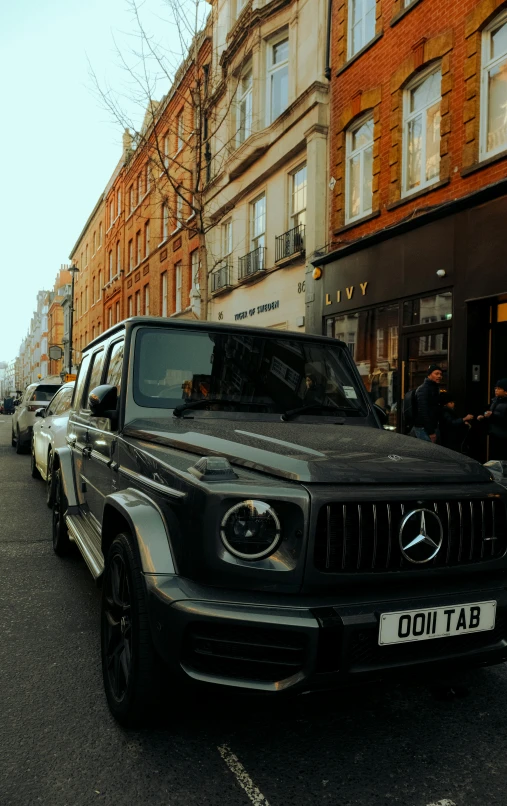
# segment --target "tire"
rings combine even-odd
[[[63,556],[67,555],[70,549],[70,541],[67,526],[65,522],[65,512],[67,508],[67,503],[63,488],[60,468],[55,471],[55,484],[54,497],[52,511],[52,541],[54,553],[59,556]]]
[[[22,445],[20,435],[19,427],[18,426],[16,433],[16,452],[18,455],[26,453],[25,452],[25,447]]]
[[[138,726],[146,722],[160,705],[161,677],[162,662],[155,652],[151,637],[145,589],[139,561],[132,537],[127,533],[120,533],[113,541],[107,554],[103,579],[101,614],[101,646],[103,681],[109,709],[116,720],[126,727]]]
[[[31,474],[32,478],[37,480],[41,480],[41,476],[39,471],[37,468],[35,460],[34,445],[32,440],[31,449]]]
[[[52,452],[49,450],[47,460],[46,483],[46,502],[48,507],[52,508],[54,496],[53,474],[52,465],[53,461],[52,456]]]
[[[11,445],[12,447],[16,447],[16,439],[14,433],[14,431],[11,431]]]

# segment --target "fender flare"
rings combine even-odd
[[[176,567],[171,545],[170,537],[165,520],[159,507],[146,495],[140,491],[132,488],[127,488],[107,496],[104,502],[104,508],[102,522],[101,547],[104,558],[107,553],[108,543],[111,537],[109,530],[114,518],[115,513],[120,514],[129,525],[138,547],[143,573],[154,574],[177,574]]]
[[[72,453],[69,447],[64,446],[58,449],[53,449],[53,467],[56,471],[59,467],[61,471],[61,476],[64,492],[67,499],[69,509],[78,506],[78,499],[76,494],[75,483],[73,468]],[[52,484],[54,494],[54,483],[55,473],[53,472]]]

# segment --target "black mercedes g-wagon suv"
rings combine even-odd
[[[101,639],[104,686],[111,711],[125,725],[139,720],[159,700],[160,686],[177,694],[187,686],[221,686],[266,693],[301,692],[387,677],[438,676],[507,660],[506,492],[479,463],[433,444],[385,431],[344,343],[323,337],[235,326],[146,317],[127,319],[91,342],[83,352],[69,423],[66,446],[55,454],[49,478],[55,553],[63,555],[74,540],[102,591]]]

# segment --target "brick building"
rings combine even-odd
[[[478,414],[488,403],[496,377],[507,375],[507,281],[505,220],[507,215],[507,2],[500,0],[335,0],[332,12],[330,74],[331,85],[330,220],[329,249],[313,263],[323,270],[322,280],[315,284],[315,301],[308,305],[313,329],[346,340],[372,398],[387,406],[392,424],[402,428],[400,406],[404,393],[419,384],[429,363],[437,362],[446,369],[445,384],[458,395],[459,406]],[[471,449],[479,457],[494,456],[495,446],[475,428]]]
[[[63,368],[63,359],[54,360],[49,357],[49,349],[53,346],[58,346],[63,348],[64,330],[64,314],[62,303],[65,298],[70,292],[71,274],[67,266],[62,265],[56,278],[53,291],[50,296],[48,312],[48,375],[52,376],[59,375]]]

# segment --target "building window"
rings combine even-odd
[[[102,272],[100,269],[98,275],[97,296],[97,301],[100,300],[101,296],[102,288]]]
[[[136,291],[135,296],[136,311],[136,315],[139,316],[141,315],[141,298],[140,291]]]
[[[113,224],[115,218],[114,213],[114,201],[115,200],[111,199],[109,207],[109,228],[111,228]]]
[[[169,232],[169,209],[167,204],[162,204],[162,243],[168,238]]]
[[[161,299],[162,297],[161,315],[165,318],[168,314],[168,305],[167,303],[168,291],[167,272],[164,272],[161,276]]]
[[[142,198],[142,175],[141,172],[138,176],[137,181],[137,203],[139,204]]]
[[[250,135],[252,131],[252,96],[253,78],[252,71],[250,68],[241,79],[238,90],[237,113],[237,143],[239,147]]]
[[[176,225],[175,229],[179,229],[182,225],[183,215],[183,197],[177,192],[176,199]]]
[[[146,220],[144,227],[144,253],[145,257],[148,257],[150,252],[150,222]]]
[[[88,309],[88,286],[85,286],[84,297],[84,310],[87,311]]]
[[[149,305],[150,301],[149,292],[149,285],[145,285],[147,286],[144,286],[144,315],[148,316],[150,312]]]
[[[180,312],[182,309],[182,263],[178,261],[175,265],[176,294],[175,299],[175,312]]]
[[[289,40],[286,38],[271,45],[268,50],[268,102],[267,106],[269,115],[268,124],[274,121],[288,106],[288,70]]]
[[[117,192],[117,217],[119,217],[121,213],[121,189],[118,189]]]
[[[483,34],[481,114],[481,158],[487,158],[507,149],[507,11],[491,23]]]
[[[97,298],[96,291],[96,278],[97,277],[93,276],[92,281],[92,305],[96,302]]]
[[[120,241],[117,241],[116,248],[116,273],[119,277],[121,270],[121,256]]]
[[[133,313],[133,300],[132,295],[128,297],[128,317],[132,317]]]
[[[251,220],[250,224],[251,232],[251,250],[266,246],[265,245],[266,206],[266,198],[264,194],[251,203],[250,208],[250,216]]]
[[[141,231],[139,230],[136,234],[136,266],[137,264],[138,266],[141,261],[141,244],[142,246],[141,237]]]
[[[194,250],[190,254],[191,264],[192,289],[196,291],[199,287],[199,269],[200,265],[199,254],[199,249]]]
[[[150,168],[149,164],[147,164],[145,170],[145,181],[146,193],[148,193],[150,189],[151,185],[151,181]]]
[[[99,247],[102,245],[103,233],[102,221],[99,224]]]
[[[112,305],[108,310],[108,327],[112,327],[113,323],[112,313]]]
[[[376,7],[376,0],[349,0],[348,13],[348,52],[349,58],[353,56],[363,48],[375,35]]]
[[[352,221],[370,213],[372,209],[372,178],[373,156],[373,134],[374,126],[372,116],[360,121],[347,132],[346,141],[346,222]]]
[[[307,166],[303,165],[296,169],[290,176],[290,195],[291,199],[290,206],[291,228],[306,224],[306,208],[307,186]]]
[[[227,258],[231,254],[233,250],[232,241],[232,220],[230,219],[223,223],[221,233],[222,237],[221,250],[221,254],[222,258]]]
[[[163,142],[164,150],[164,167],[167,169],[169,165],[169,157],[170,141],[169,134],[166,134],[164,138],[164,144]]]
[[[108,263],[109,271],[109,282],[112,280],[113,276],[113,253],[111,249],[109,252],[109,265]]]
[[[134,267],[133,262],[133,241],[131,238],[128,243],[128,265],[129,271],[132,271]]]
[[[88,266],[88,244],[86,244],[85,249],[85,266]]]
[[[440,112],[441,90],[441,72],[439,68],[424,74],[408,87],[404,94],[403,164],[404,180],[404,193],[407,194],[429,186],[439,180],[440,162]]]
[[[134,188],[133,184],[132,184],[129,189],[129,205],[130,213],[134,212],[135,207],[134,196]]]
[[[118,300],[116,303],[116,322],[117,324],[120,320],[121,321],[120,307],[120,303]]]
[[[176,154],[183,148],[184,142],[184,130],[183,111],[177,116],[177,149]]]

